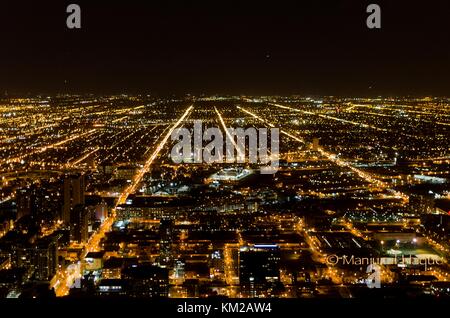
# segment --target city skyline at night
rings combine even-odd
[[[379,266],[378,288],[383,292],[441,296],[448,278],[447,270],[449,193],[448,100],[440,98],[391,98],[387,99],[281,96],[218,96],[160,99],[145,95],[89,96],[62,95],[53,97],[3,100],[2,192],[1,196],[3,273],[21,273],[21,280],[5,285],[4,296],[27,295],[43,285],[58,297],[169,297],[173,298],[219,296],[231,297],[332,298],[362,297],[371,290],[366,266]],[[250,127],[279,127],[280,140],[277,170],[269,174],[259,174],[265,163],[249,160],[251,140],[246,141],[244,160],[237,160],[238,147],[231,153],[222,141],[224,159],[212,162],[196,161],[190,157],[182,161],[171,158],[178,139],[170,136],[180,127],[196,138],[199,123],[203,128],[216,127],[225,136],[237,141],[226,127],[241,127],[244,133]],[[136,279],[144,279],[145,285],[135,285]],[[203,151],[208,143],[206,138],[200,143]],[[44,254],[34,254],[41,245]]]
[[[5,1],[0,11],[0,71],[0,302],[15,304],[68,304],[86,311],[85,303],[92,302],[102,315],[126,316],[141,304],[173,314],[283,313],[313,305],[313,317],[327,310],[340,314],[346,305],[359,303],[367,309],[390,302],[402,314],[425,301],[445,304],[450,296],[450,100],[448,75],[450,71],[449,1],[435,0],[420,7],[409,1],[232,1],[77,1]],[[67,313],[52,309],[59,317]]]

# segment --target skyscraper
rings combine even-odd
[[[280,260],[280,253],[278,245],[253,245],[255,246],[241,248],[239,255],[239,277],[241,286],[244,290],[248,290],[255,296],[256,296],[255,292],[261,288],[265,289],[269,285],[280,282],[280,270],[279,266]]]
[[[29,214],[34,219],[38,221],[43,220],[53,220],[58,217],[58,214],[61,209],[62,201],[60,194],[61,192],[61,188],[59,182],[51,182],[44,180],[38,180],[40,181],[30,185],[19,188],[16,190],[17,220]]]
[[[434,212],[435,210],[435,202],[434,197],[432,194],[426,193],[422,193],[418,194],[411,194],[409,198],[409,205],[410,209],[413,213],[422,214],[429,214]]]
[[[173,224],[172,220],[161,220],[159,229],[160,241],[160,252],[159,262],[161,266],[165,266],[169,265],[172,261],[172,236]]]
[[[57,246],[57,241],[55,237],[47,237],[42,239],[41,239],[36,243],[34,256],[35,278],[37,280],[47,281],[56,274],[57,269],[58,265]]]
[[[87,242],[88,238],[89,213],[88,210],[83,204],[78,204],[71,210],[70,215],[70,241],[79,243],[83,243]]]
[[[14,246],[12,256],[12,264],[16,267],[25,269],[25,273],[28,278],[33,278],[39,281],[49,281],[56,273],[58,265],[57,244],[57,238],[54,236],[49,236],[37,240],[34,242],[24,239],[21,243]]]
[[[62,212],[62,220],[67,224],[69,224],[71,220],[71,211],[76,205],[85,203],[85,182],[83,174],[77,174],[68,176],[64,180],[64,187],[63,185],[64,193],[64,200]]]
[[[99,221],[103,222],[108,215],[108,207],[105,201],[103,200],[102,199],[101,203],[95,206],[95,219]]]
[[[16,219],[19,219],[27,215],[31,215],[32,198],[32,194],[29,188],[20,188],[16,190],[16,197],[17,211],[17,215]]]

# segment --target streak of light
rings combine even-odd
[[[387,190],[393,194],[397,198],[403,199],[404,201],[408,201],[409,197],[405,194],[395,190],[391,189],[388,184],[378,179],[379,177],[361,170],[355,167],[350,163],[344,160],[338,158],[336,154],[329,152],[325,150],[321,147],[318,148],[319,153],[327,158],[331,161],[342,167],[347,167],[364,180],[379,187]],[[295,135],[284,130],[280,129],[280,132],[301,143],[305,143],[304,139]],[[238,109],[240,109],[246,113],[263,122],[272,125],[271,128],[274,125],[253,113],[238,106]]]
[[[93,133],[97,130],[93,129],[92,129],[84,133],[78,134],[77,134],[65,139],[49,145],[43,146],[19,156],[12,158],[8,158],[0,161],[0,165],[6,163],[6,164],[15,162],[19,162],[27,157],[37,153],[41,153],[47,151],[48,149],[52,149],[60,146],[66,143],[80,138]]]
[[[234,147],[234,149],[236,149],[238,153],[238,158],[242,158],[242,161],[245,156],[245,155],[242,151],[242,150],[237,144],[235,141],[233,136],[232,136],[227,128],[225,123],[220,113],[217,109],[218,108],[214,107],[217,114],[220,122],[229,140],[230,140]],[[239,159],[238,160],[239,162]]]
[[[155,150],[152,154],[147,160],[144,165],[137,173],[133,179],[131,185],[124,190],[119,197],[116,203],[115,208],[120,205],[125,203],[128,196],[135,191],[137,187],[141,181],[143,177],[149,170],[151,165],[169,139],[172,133],[181,123],[189,114],[193,108],[191,105],[184,113],[180,119],[172,126],[162,140],[157,146]]]
[[[101,148],[97,146],[94,150],[81,157],[75,161],[67,164],[66,167],[71,167],[75,166],[79,163],[83,161],[89,157],[91,155],[97,152],[97,151]]]

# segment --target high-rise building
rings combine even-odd
[[[13,254],[12,261],[13,267],[22,268],[25,270],[25,275],[30,278],[41,281],[49,281],[56,273],[58,265],[57,244],[57,238],[53,236],[47,236],[49,237],[41,238],[34,242],[28,241],[23,241],[19,244],[16,244],[13,248]]]
[[[66,224],[70,224],[71,214],[71,210],[77,205],[81,204],[81,205],[85,204],[85,182],[83,173],[74,175],[67,176],[64,180],[63,190],[64,194],[63,193],[64,200],[62,212],[62,219]]]
[[[280,281],[280,270],[279,266],[280,260],[280,253],[278,245],[255,245],[251,247],[244,247],[240,249],[239,258],[239,277],[241,286],[258,286],[272,283],[276,283]]]
[[[25,240],[21,240],[21,241],[12,246],[12,255],[11,259],[13,268],[20,268],[24,270],[24,276],[27,278],[31,278],[34,272],[34,260],[33,262],[34,254],[34,248],[29,242]]]
[[[122,278],[128,282],[128,294],[135,297],[167,297],[169,288],[169,273],[168,269],[150,265],[138,265],[140,266],[126,268],[122,272]]]
[[[58,217],[58,211],[60,211],[62,202],[61,193],[61,187],[59,182],[51,182],[47,180],[41,180],[37,183],[34,183],[28,186],[20,188],[16,190],[17,219],[19,219],[29,214],[34,219],[38,221],[41,220],[53,220]]]
[[[435,210],[435,203],[434,196],[430,194],[411,194],[409,198],[409,207],[412,212],[418,214],[426,214],[433,213]]]
[[[160,247],[159,254],[160,252],[159,258],[159,262],[161,266],[165,266],[169,265],[172,261],[172,246],[173,240],[172,242],[173,220],[161,220],[159,229],[160,241],[159,247]]]
[[[102,199],[101,203],[95,206],[95,219],[101,222],[103,222],[108,215],[108,207],[105,201],[103,200]]]
[[[54,237],[48,237],[38,240],[35,246],[34,256],[35,278],[37,280],[47,281],[51,279],[56,273],[58,265],[57,244],[57,239]]]
[[[80,243],[86,243],[88,239],[89,214],[88,210],[83,204],[78,204],[71,210],[70,215],[70,241]]]
[[[29,188],[20,188],[16,190],[16,199],[17,211],[17,215],[16,219],[19,219],[27,215],[31,215],[32,203],[32,194]]]

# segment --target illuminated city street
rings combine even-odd
[[[412,316],[425,309],[427,315],[446,311],[450,297],[450,43],[449,0],[433,0],[417,5],[407,0],[352,1],[348,0],[280,1],[94,1],[49,1],[3,0],[0,12],[0,32],[3,46],[0,54],[0,282],[1,314],[22,316],[21,309],[31,309],[31,316],[77,316],[126,317],[132,314],[209,317],[240,313],[307,316]]]
[[[273,97],[262,98],[231,96],[206,98],[172,103],[132,96],[93,99],[69,99],[65,118],[58,108],[47,118],[44,128],[32,127],[26,119],[20,131],[11,132],[1,141],[5,153],[15,153],[2,161],[2,189],[3,207],[17,199],[17,213],[23,216],[2,232],[4,242],[32,214],[40,220],[38,236],[43,243],[57,242],[57,251],[64,259],[48,278],[57,296],[69,296],[91,279],[99,294],[108,294],[114,291],[107,283],[116,276],[107,264],[135,258],[137,264],[149,262],[166,270],[174,285],[165,290],[173,297],[193,297],[186,283],[197,278],[210,288],[208,292],[231,297],[268,296],[268,282],[259,286],[247,286],[242,271],[244,253],[268,253],[277,260],[274,266],[285,289],[278,297],[308,297],[335,292],[342,297],[356,297],[365,279],[365,268],[351,269],[327,262],[329,255],[367,255],[390,258],[389,253],[410,253],[418,260],[424,257],[447,259],[449,243],[418,223],[427,222],[422,213],[442,218],[447,215],[436,207],[447,204],[449,192],[444,180],[450,175],[450,149],[441,140],[442,130],[425,129],[434,113],[440,120],[448,120],[446,112],[433,113],[432,101],[413,100],[389,101],[386,109],[403,107],[409,112],[416,111],[425,116],[420,131],[413,131],[409,121],[403,123],[390,116],[382,117],[389,122],[383,126],[402,131],[406,139],[396,139],[387,128],[381,128],[372,113],[385,109],[382,101],[373,101],[373,111],[359,112],[360,105],[351,100],[299,99],[283,97],[283,105]],[[240,149],[228,126],[281,128],[280,167],[273,180],[258,174],[259,164],[252,163],[174,164],[170,157],[170,149],[176,142],[170,138],[177,127],[191,128],[195,120],[201,120],[207,126],[218,127],[243,159],[248,154],[249,148]],[[45,117],[38,112],[52,107],[52,100],[12,100],[17,117],[12,121],[21,122],[23,111],[31,112],[38,118]],[[395,285],[400,277],[413,277],[407,264],[400,276],[391,265],[384,265],[381,275],[383,284]],[[423,273],[445,282],[449,272],[444,260],[436,269],[425,268]],[[37,201],[42,194],[48,199],[31,211],[22,203],[31,198]],[[22,140],[24,152],[6,150],[10,140]],[[71,214],[81,208],[82,215],[64,220],[66,204],[71,204]],[[122,106],[102,111],[101,100],[113,101]],[[231,174],[242,169],[254,172],[241,180]],[[343,112],[327,106],[331,102],[353,107]],[[418,190],[433,183],[433,197]],[[281,213],[276,209],[290,199],[290,208]],[[420,140],[433,138],[434,149],[422,148],[428,143]],[[218,170],[230,175],[224,179],[214,179]],[[408,246],[408,239],[421,244],[415,250]],[[336,139],[326,137],[329,130],[342,137]],[[312,203],[319,208],[314,213],[308,212]],[[302,265],[295,270],[289,264],[295,261]],[[81,112],[77,104],[90,104]],[[395,246],[385,249],[387,242],[394,242]],[[365,134],[366,143],[357,142]],[[304,282],[299,285],[299,270]],[[126,237],[115,237],[121,233],[128,233]],[[431,199],[437,205],[427,205]],[[70,239],[63,243],[64,234]]]

